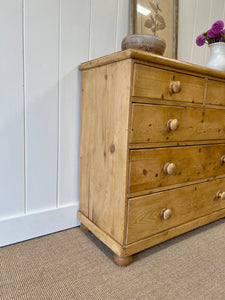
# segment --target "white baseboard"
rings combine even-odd
[[[0,220],[0,247],[8,245],[30,239],[52,233],[74,227],[79,225],[79,222],[77,218],[77,212],[79,208],[79,203],[76,204],[40,212],[25,215],[3,220]]]

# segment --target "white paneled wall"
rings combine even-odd
[[[24,107],[23,84],[23,42],[22,35],[23,31],[22,20],[22,0],[18,0],[4,1],[0,0],[0,29],[1,33],[0,52],[0,139],[1,143],[0,150],[0,220],[22,214],[24,213],[24,125]],[[0,241],[1,239],[1,222],[0,224]]]
[[[121,39],[129,33],[129,0],[0,0],[0,30],[1,34],[0,55],[0,135],[1,139],[0,160],[0,246],[13,243],[78,225],[77,212],[79,205],[79,138],[80,106],[80,74],[77,66],[82,62],[120,50]]]
[[[60,30],[60,57],[61,57],[59,73],[60,78],[59,85],[59,161],[58,184],[58,206],[68,205],[74,202],[74,199],[79,199],[79,191],[78,187],[79,177],[79,135],[80,113],[80,75],[77,66],[82,62],[88,60],[89,49],[90,13],[90,0],[68,0],[66,1],[61,1],[60,16],[61,23]]]
[[[117,19],[117,5],[118,1],[112,0],[96,0],[91,2],[91,11],[90,42],[90,51],[89,55],[90,59],[92,59],[111,53],[115,51],[116,39],[116,33],[117,25],[116,27]],[[103,40],[108,42],[102,43]]]
[[[68,228],[78,225],[77,212],[79,205],[79,150],[80,96],[80,74],[77,66],[82,62],[108,54],[119,51],[122,39],[129,33],[129,0],[0,0],[0,31],[1,35],[0,54],[0,134],[1,141],[0,159],[0,246],[5,245]],[[198,35],[210,27],[213,22],[219,19],[225,20],[225,0],[180,0],[179,17],[178,58],[185,61],[205,65],[209,51],[207,46],[199,47],[195,46],[195,40]]]
[[[178,59],[192,63],[198,64],[204,66],[206,65],[209,55],[209,50],[207,45],[203,45],[202,47],[197,46],[195,41],[197,36],[209,29],[215,21],[220,20],[225,20],[225,0],[179,0],[179,25],[178,48]]]
[[[25,134],[26,198],[27,213],[55,208],[57,195],[57,165],[58,143],[58,104],[59,94],[58,95],[59,62],[59,1],[53,0],[29,0],[24,2],[24,38],[25,60],[24,74],[25,84],[25,117],[26,123]]]

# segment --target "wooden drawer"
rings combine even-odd
[[[225,105],[225,82],[222,81],[210,80],[208,81],[207,98],[206,104],[218,105]]]
[[[180,107],[143,104],[133,104],[132,111],[132,119],[130,139],[130,143],[142,143],[165,142],[174,142],[194,141],[217,140],[225,139],[225,114],[223,110]],[[168,120],[177,119],[179,123],[178,129],[174,131],[168,130],[167,126]]]
[[[218,179],[203,183],[154,194],[136,198],[130,199],[128,205],[128,216],[127,239],[127,244],[137,241],[160,232],[165,231],[171,228],[211,213],[214,211],[221,209],[225,207],[225,201],[216,196],[218,191],[225,191],[225,179]],[[172,216],[167,220],[163,220],[161,216],[161,211],[166,208],[171,210]]]
[[[133,92],[133,96],[140,97],[145,97],[157,99],[173,100],[178,101],[197,103],[203,103],[205,82],[204,78],[189,75],[171,71],[161,69],[143,65],[139,64],[134,64],[134,75]],[[180,93],[171,93],[169,90],[169,86],[172,81],[180,81],[182,87]]]
[[[213,145],[191,146],[181,147],[161,148],[138,150],[132,150],[130,156],[129,193],[147,190],[154,188],[167,186],[201,179],[225,174],[225,165],[221,159],[225,154],[225,144],[220,145]],[[168,169],[165,167],[167,163]]]

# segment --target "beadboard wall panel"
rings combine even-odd
[[[77,214],[79,207],[79,164],[80,100],[80,74],[77,67],[81,62],[119,50],[122,38],[129,33],[129,0],[112,0],[108,1],[96,0],[0,0],[1,9],[0,11],[1,33],[3,37],[0,49],[2,59],[0,71],[1,81],[4,86],[0,91],[1,111],[1,136],[3,144],[0,150],[1,158],[0,181],[1,186],[0,205],[0,247],[9,244],[72,227],[78,225]]]
[[[22,0],[16,0],[6,1],[0,0],[0,26],[1,34],[0,57],[0,136],[1,140],[0,155],[0,219],[12,217],[19,214],[23,214],[24,210],[24,140],[23,85],[23,58],[22,25]]]
[[[67,205],[79,200],[79,140],[80,110],[80,74],[77,66],[83,61],[88,61],[90,35],[89,37],[90,26],[89,22],[90,14],[90,0],[66,0],[61,2],[61,27],[60,35],[61,39],[60,44],[60,58],[59,62],[60,66],[59,96],[59,146],[58,199],[58,206]]]
[[[200,47],[196,45],[196,37],[210,27],[211,14],[212,2],[211,0],[200,0],[196,1],[196,11],[194,23],[195,27],[194,28],[193,35],[193,39],[191,53],[191,60],[193,63],[197,63],[200,65],[204,65],[205,63],[205,57],[208,50],[209,52],[208,46],[205,45],[205,47]],[[203,11],[204,13],[204,19],[199,18],[199,13],[200,15]]]
[[[130,10],[130,1],[128,0],[118,0],[117,20],[116,37],[116,42],[115,51],[121,51],[121,43],[124,37],[129,33],[130,28],[129,24],[130,25],[129,21],[130,15],[129,8]]]
[[[59,0],[26,0],[24,9],[25,27],[25,41],[24,45],[25,57],[25,100],[26,112],[25,116],[26,120],[25,136],[26,146],[26,203],[28,213],[32,212],[56,207],[57,189],[57,164],[58,142],[58,92],[59,32]]]
[[[118,0],[92,0],[91,3],[90,31],[90,48],[89,59],[93,59],[115,52],[117,25],[116,27],[117,20]]]
[[[79,205],[79,164],[80,76],[78,66],[81,62],[115,52],[120,50],[122,38],[129,33],[129,0],[0,0],[1,9],[0,14],[1,36],[0,59],[0,80],[1,84],[0,95],[1,111],[0,109],[1,139],[0,158],[1,162],[0,175],[0,246],[16,242],[79,225],[76,215]],[[225,0],[180,0],[179,17],[178,59],[201,65],[205,65],[209,52],[208,46],[198,47],[194,44],[198,34],[209,28],[214,21],[221,19],[225,20]]]
[[[190,52],[192,48],[192,44],[194,39],[194,35],[193,34],[195,26],[194,23],[195,18],[195,14],[197,14],[197,10],[196,4],[197,6],[197,1],[195,0],[188,0],[188,4],[186,0],[179,0],[179,13],[178,34],[178,59],[190,62],[190,58],[191,54]],[[190,11],[193,13],[188,13],[188,11]],[[189,9],[187,12],[187,8]]]
[[[0,0],[1,9],[0,14],[1,36],[0,59],[0,80],[1,84],[0,95],[1,111],[0,109],[1,139],[0,157],[1,161],[0,176],[0,246],[16,242],[79,225],[76,215],[79,205],[79,164],[80,76],[78,66],[81,62],[119,51],[123,37],[129,33],[129,0]],[[178,59],[205,66],[209,53],[208,46],[196,47],[195,40],[198,34],[209,28],[214,21],[225,18],[225,0],[180,0],[179,13]],[[14,230],[18,226],[19,232]]]
[[[225,20],[225,1],[223,0],[183,0],[179,0],[179,20],[178,51],[178,59],[192,63],[204,66],[206,65],[209,55],[210,51],[207,45],[203,45],[202,47],[197,46],[195,41],[198,35],[209,29],[214,22],[218,20]]]

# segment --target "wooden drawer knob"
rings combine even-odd
[[[172,210],[167,208],[163,208],[161,211],[161,218],[164,220],[168,220],[172,215]]]
[[[224,154],[221,158],[221,163],[224,164],[225,162],[225,156]]]
[[[225,200],[225,192],[218,191],[217,194],[217,198],[223,200]]]
[[[179,123],[177,119],[170,119],[167,123],[167,127],[169,131],[174,131],[178,129],[179,125]]]
[[[170,175],[176,174],[175,173],[176,169],[176,165],[173,163],[171,163],[167,162],[164,166],[164,173]]]
[[[181,83],[180,81],[171,81],[169,85],[169,89],[170,93],[175,94],[173,93],[178,93],[180,92],[182,88]]]

